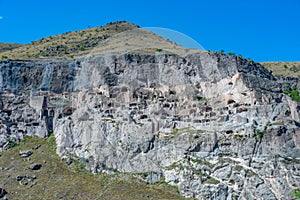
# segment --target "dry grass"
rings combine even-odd
[[[271,70],[274,75],[278,75],[294,77],[300,77],[300,62],[262,62],[259,64],[262,64],[266,69]]]
[[[102,41],[90,52],[90,56],[110,54],[119,54],[130,53],[149,54],[172,53],[174,54],[183,55],[194,52],[196,52],[199,50],[187,49],[175,43],[160,36],[149,31],[140,28],[134,29],[122,32]]]
[[[23,46],[22,44],[7,43],[0,43],[0,53],[7,51],[11,51],[16,48]]]
[[[136,28],[139,26],[123,21],[118,22],[110,23],[102,27],[92,28],[87,29],[73,32],[68,32],[60,35],[52,36],[38,40],[11,51],[7,51],[0,53],[0,60],[3,57],[7,57],[10,59],[27,59],[44,58],[63,57],[67,57],[71,58],[75,55],[86,54],[90,52],[99,42],[104,40],[118,33]]]
[[[61,34],[62,35],[52,36],[38,40],[13,50],[0,53],[0,59],[8,58],[13,60],[18,59],[34,59],[53,58],[76,59],[84,57],[89,54],[91,56],[102,54],[138,53],[146,54],[161,53],[170,53],[182,55],[198,51],[196,50],[186,49],[169,40],[163,38],[158,35],[140,28],[133,24],[122,21],[120,22],[110,23],[105,26]]]
[[[55,153],[53,147],[53,143],[49,143],[49,139],[31,138],[27,138],[17,146],[5,152],[0,152],[0,177],[0,187],[7,190],[9,199],[81,199],[108,199],[112,200],[119,199],[183,199],[177,192],[176,188],[167,185],[163,183],[151,184],[147,184],[135,178],[131,175],[122,173],[113,175],[98,174],[94,175],[86,171],[77,172],[63,163]],[[25,174],[37,176],[35,180],[29,181],[27,185],[20,185],[16,178],[19,175],[25,175]],[[19,150],[30,150],[38,144],[42,146],[36,150],[32,150],[33,152],[29,160],[22,158],[18,155]],[[28,169],[31,163],[42,163],[42,169],[34,171]]]

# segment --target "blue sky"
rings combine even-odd
[[[27,43],[48,36],[63,33],[69,31],[84,29],[90,27],[100,26],[112,21],[125,20],[139,25],[143,27],[161,27],[175,30],[185,34],[192,38],[202,45],[205,49],[218,51],[222,49],[240,54],[247,58],[251,58],[256,61],[300,61],[300,0],[256,0],[248,1],[228,0],[224,1],[218,0],[209,1],[193,0],[186,0],[182,1],[176,0],[153,0],[149,1],[135,0],[122,1],[108,0],[103,1],[87,0],[0,0],[0,41],[4,42]]]

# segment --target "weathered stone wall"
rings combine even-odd
[[[34,135],[47,136],[50,113],[53,109],[53,127],[57,145],[57,153],[65,159],[72,159],[72,154],[84,159],[87,169],[96,172],[107,172],[112,173],[116,171],[138,173],[142,173],[141,178],[149,182],[164,180],[171,185],[177,185],[181,195],[203,199],[291,199],[292,188],[300,188],[300,164],[299,105],[282,91],[297,89],[298,79],[276,77],[256,63],[234,56],[228,56],[217,53],[202,52],[181,57],[174,55],[142,55],[134,54],[101,56],[74,62],[50,61],[5,61],[0,64],[1,108],[1,122],[0,147],[5,149],[11,140],[19,140],[24,135]]]
[[[297,84],[297,80],[293,79],[285,80],[281,78],[280,80],[258,64],[239,57],[225,55],[217,53],[202,52],[181,57],[177,55],[141,55],[137,54],[111,55],[93,58],[89,58],[83,61],[73,61],[75,62],[44,60],[14,61],[7,60],[0,63],[0,86],[3,91],[19,92],[26,91],[51,91],[56,93],[69,92],[85,89],[91,89],[103,85],[113,86],[120,85],[125,85],[131,88],[148,87],[161,87],[165,85],[173,85],[198,84],[202,82],[207,82],[216,83],[225,78],[232,78],[239,73],[245,84],[248,88],[264,90],[275,92],[281,92],[282,87],[291,88]]]

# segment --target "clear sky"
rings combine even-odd
[[[0,42],[27,43],[48,36],[66,32],[104,25],[109,22],[120,20],[125,20],[139,25],[143,27],[161,27],[175,30],[185,34],[197,41],[207,50],[218,51],[222,49],[239,54],[257,61],[300,61],[300,0],[243,0],[183,0],[153,0],[149,1],[137,0],[113,0],[5,0],[0,0]]]

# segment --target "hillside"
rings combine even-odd
[[[17,60],[55,58],[62,58],[70,60],[74,58],[81,59],[88,55],[91,56],[109,54],[113,53],[117,54],[128,53],[139,53],[143,54],[148,53],[152,54],[155,53],[166,53],[185,54],[199,51],[197,50],[187,49],[177,44],[154,33],[141,28],[138,26],[128,22],[122,21],[110,23],[102,27],[93,28],[72,32],[68,32],[60,35],[52,36],[38,40],[10,51],[0,52],[0,60],[8,59]]]
[[[274,75],[280,75],[285,76],[296,77],[300,78],[300,62],[261,62],[261,63],[266,69],[271,70]]]
[[[95,199],[103,199],[118,200],[125,196],[127,200],[144,199],[182,199],[174,187],[169,186],[161,182],[154,184],[147,184],[136,178],[132,175],[126,174],[121,174],[109,175],[103,174],[95,175],[85,170],[83,164],[76,160],[70,162],[62,161],[55,153],[55,144],[51,138],[43,139],[35,137],[33,138],[27,137],[21,143],[5,152],[0,152],[0,188],[4,187],[8,194],[6,197],[9,199],[78,199],[82,200]],[[31,151],[32,155],[22,157],[19,153],[21,151]],[[40,169],[30,170],[32,163],[38,164],[42,165]]]
[[[22,44],[8,43],[1,43],[0,41],[0,53],[8,51],[12,51],[13,49],[18,48],[23,46]]]
[[[109,23],[105,26],[94,28],[90,28],[85,30],[81,30],[73,32],[67,32],[63,34],[40,39],[29,44],[27,44],[17,49],[13,49],[12,51],[7,51],[0,53],[0,58],[19,59],[35,59],[40,58],[63,57],[67,57],[71,58],[75,55],[87,54],[93,48],[100,42],[118,33],[129,30],[133,29],[138,28],[138,26],[124,21],[117,21],[119,22]]]

